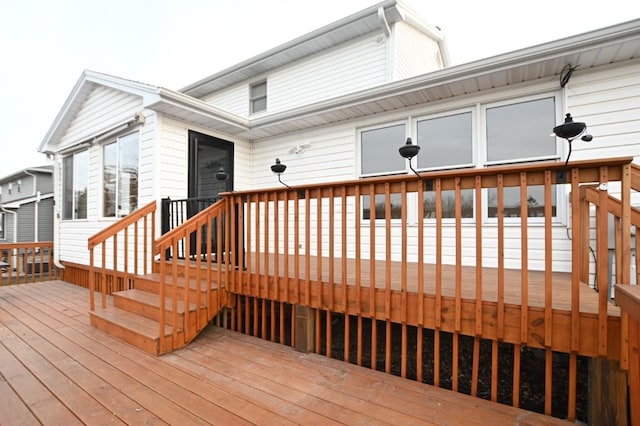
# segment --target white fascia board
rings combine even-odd
[[[157,93],[148,95],[143,97],[143,107],[153,110],[157,106],[161,104],[167,104],[208,117],[212,119],[237,128],[242,131],[249,131],[249,121],[246,119],[213,106],[205,102],[182,93],[162,88]]]
[[[36,196],[28,197],[30,198],[25,198],[8,203],[0,204],[0,207],[10,209],[16,209],[20,208],[20,206],[34,202],[54,197],[53,192],[48,194],[40,195],[40,197]]]
[[[442,69],[418,76],[385,84],[343,96],[256,119],[250,122],[251,128],[255,128],[292,120],[335,109],[391,97],[395,95],[401,95],[412,91],[425,89],[457,82],[467,79],[504,71],[504,70],[579,52],[590,48],[622,41],[629,38],[640,36],[640,19],[629,22],[539,45],[448,68]]]

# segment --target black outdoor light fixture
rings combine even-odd
[[[417,171],[413,169],[411,160],[419,153],[420,149],[420,145],[413,145],[411,138],[407,138],[405,144],[399,148],[399,152],[402,157],[409,160],[409,167],[417,176],[421,178]]]
[[[285,171],[287,166],[284,164],[282,164],[279,158],[275,158],[275,164],[271,165],[271,168],[272,172],[276,173],[278,177],[278,181],[283,185],[290,189],[292,189],[292,188],[281,180],[281,174]]]
[[[425,186],[425,189],[429,191],[433,190],[433,179],[424,179],[412,166],[411,160],[419,153],[420,149],[420,145],[414,145],[411,138],[409,137],[404,145],[399,148],[399,152],[402,157],[409,160],[409,167],[412,172],[422,180]]]
[[[216,173],[215,176],[218,181],[223,181],[227,180],[228,176],[225,170],[224,171],[224,167],[221,166]]]
[[[567,166],[572,152],[572,143],[577,137],[581,136],[581,140],[588,142],[592,141],[593,136],[589,134],[585,134],[586,128],[586,124],[583,122],[574,122],[570,113],[567,113],[565,117],[564,123],[553,128],[553,132],[556,136],[567,140],[569,147],[569,151],[565,163],[565,167]]]

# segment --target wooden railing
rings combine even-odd
[[[218,289],[224,288],[228,280],[229,268],[234,262],[237,240],[229,237],[227,229],[230,223],[227,219],[229,217],[228,204],[224,199],[207,208],[156,240],[155,253],[159,259],[160,289],[160,347],[163,347],[165,337],[164,328],[166,323],[172,325],[174,344],[181,337],[188,343],[206,325],[219,310],[220,298],[212,298],[212,283],[216,283]],[[186,307],[193,303],[199,308],[192,314],[188,308],[184,310],[184,324],[192,324],[191,315],[196,315],[195,321],[197,325],[195,330],[184,326],[184,335],[179,338],[178,333],[183,327],[179,327],[177,307],[181,299]],[[170,313],[171,317],[167,322],[166,314],[167,296],[171,301]],[[195,283],[195,292],[188,291],[191,281]],[[205,306],[206,317],[203,317],[201,306]],[[182,290],[183,298],[178,296]],[[219,305],[213,306],[213,301]],[[181,268],[180,261],[184,262]],[[182,279],[182,288],[179,284]]]
[[[621,182],[618,282],[630,283],[630,157],[564,164],[544,163],[442,172],[378,178],[313,185],[302,188],[246,191],[223,194],[228,203],[230,233],[246,243],[243,266],[230,275],[228,291],[245,297],[245,317],[238,311],[233,326],[265,337],[268,333],[263,323],[259,331],[258,312],[265,318],[266,306],[254,305],[252,326],[247,306],[254,300],[271,300],[315,309],[316,323],[315,350],[332,356],[332,314],[344,314],[344,342],[349,342],[350,316],[357,317],[357,363],[361,363],[363,348],[363,318],[371,320],[371,365],[375,366],[378,346],[384,346],[385,371],[391,370],[392,323],[401,325],[401,376],[407,374],[408,326],[416,328],[420,342],[425,328],[434,330],[433,383],[439,387],[441,378],[440,337],[443,332],[452,333],[452,390],[458,390],[460,336],[472,336],[471,395],[478,393],[481,339],[491,340],[491,399],[497,400],[498,343],[513,343],[512,405],[519,406],[522,347],[542,348],[545,355],[545,413],[551,414],[553,353],[560,351],[569,354],[568,419],[575,419],[578,354],[620,359],[620,336],[609,333],[608,320],[616,322],[615,309],[603,296],[591,307],[582,292],[590,292],[584,268],[591,254],[584,232],[585,204],[581,202],[580,185]],[[607,250],[605,232],[596,246],[599,285],[605,285]],[[417,344],[417,379],[422,380],[423,356],[421,343]],[[385,342],[377,342],[377,321],[385,322]],[[601,231],[607,219],[599,209],[596,220]],[[563,211],[564,196],[569,197],[570,212]],[[516,206],[505,201],[515,191]],[[343,358],[350,359],[347,346]],[[320,330],[321,318],[327,330]]]
[[[630,205],[631,190],[640,191],[640,168],[633,164],[623,169],[626,178],[621,181],[620,200],[610,195],[607,190],[607,170],[601,170],[600,184],[595,186],[591,185],[580,187],[580,197],[582,208],[581,228],[583,248],[581,252],[586,253],[593,245],[597,246],[595,260],[590,256],[583,256],[581,267],[581,280],[588,282],[592,270],[595,278],[595,288],[598,292],[600,305],[598,322],[599,346],[599,356],[605,356],[607,351],[605,344],[607,328],[607,320],[605,308],[613,296],[612,285],[616,283],[628,284],[632,281],[630,263],[630,253],[635,252],[635,270],[636,274],[633,278],[636,283],[640,264],[639,255],[640,239],[636,237],[633,247],[631,235],[637,235],[640,228],[640,210]],[[625,369],[629,368],[627,339],[621,338],[621,366]],[[591,216],[591,206],[595,206],[595,217]],[[621,320],[626,323],[625,314]]]
[[[29,242],[25,243],[12,243],[0,244],[0,285],[16,284],[42,281],[55,280],[60,277],[60,272],[54,262],[53,249],[53,242]]]
[[[628,316],[627,336],[628,344],[629,374],[628,380],[629,386],[630,424],[633,426],[640,426],[640,286],[630,286],[622,284],[617,284],[615,288],[616,301],[624,314]]]
[[[94,293],[97,287],[102,292],[101,307],[106,308],[106,296],[111,293],[129,288],[131,274],[146,274],[151,271],[154,252],[156,202],[153,201],[122,219],[107,227],[89,238],[88,245],[90,259],[89,272],[90,306],[91,310],[95,309]],[[99,260],[96,259],[96,250],[99,255]]]

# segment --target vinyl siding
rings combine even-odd
[[[160,149],[158,159],[158,169],[163,171],[157,176],[159,189],[158,198],[186,198],[188,193],[188,134],[190,130],[213,136],[234,143],[234,189],[248,188],[251,181],[251,146],[249,142],[232,138],[227,135],[182,122],[169,117],[163,116],[159,128]]]
[[[53,225],[54,215],[53,217],[54,202],[53,197],[41,200],[38,207],[38,241],[53,241]]]
[[[89,95],[64,134],[56,145],[60,148],[62,148],[70,144],[77,143],[112,127],[133,117],[135,113],[141,111],[141,98],[118,90],[102,86],[96,86]]]
[[[392,80],[399,80],[404,79],[434,71],[442,68],[442,59],[438,43],[411,25],[404,22],[398,22],[393,28],[392,59],[393,57]]]
[[[18,210],[18,229],[17,242],[35,242],[35,214],[36,202],[22,204]]]
[[[267,78],[267,111],[253,116],[276,113],[378,85],[387,81],[387,50],[386,39],[383,33],[374,33],[293,63],[270,74],[261,76],[249,82],[237,85],[206,97],[205,101],[215,106],[245,117],[249,117],[249,83]]]

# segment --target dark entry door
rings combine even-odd
[[[234,144],[228,141],[193,131],[189,131],[189,174],[188,191],[189,199],[187,205],[187,216],[191,217],[220,199],[219,193],[233,191],[233,184]],[[217,232],[218,225],[212,222],[212,251],[216,253]],[[206,252],[206,232],[204,229],[201,241],[203,246],[199,248],[201,254]],[[194,256],[196,249],[196,237],[192,234],[191,243],[192,250],[190,254]],[[226,174],[226,179],[222,179],[222,174]],[[224,234],[221,240],[224,241]]]
[[[231,142],[218,138],[193,131],[189,131],[189,172],[188,195],[190,199],[217,198],[219,193],[233,190],[233,168],[234,146]],[[216,176],[221,169],[227,174],[227,180],[219,180]],[[192,215],[196,213],[206,206],[192,212]]]

